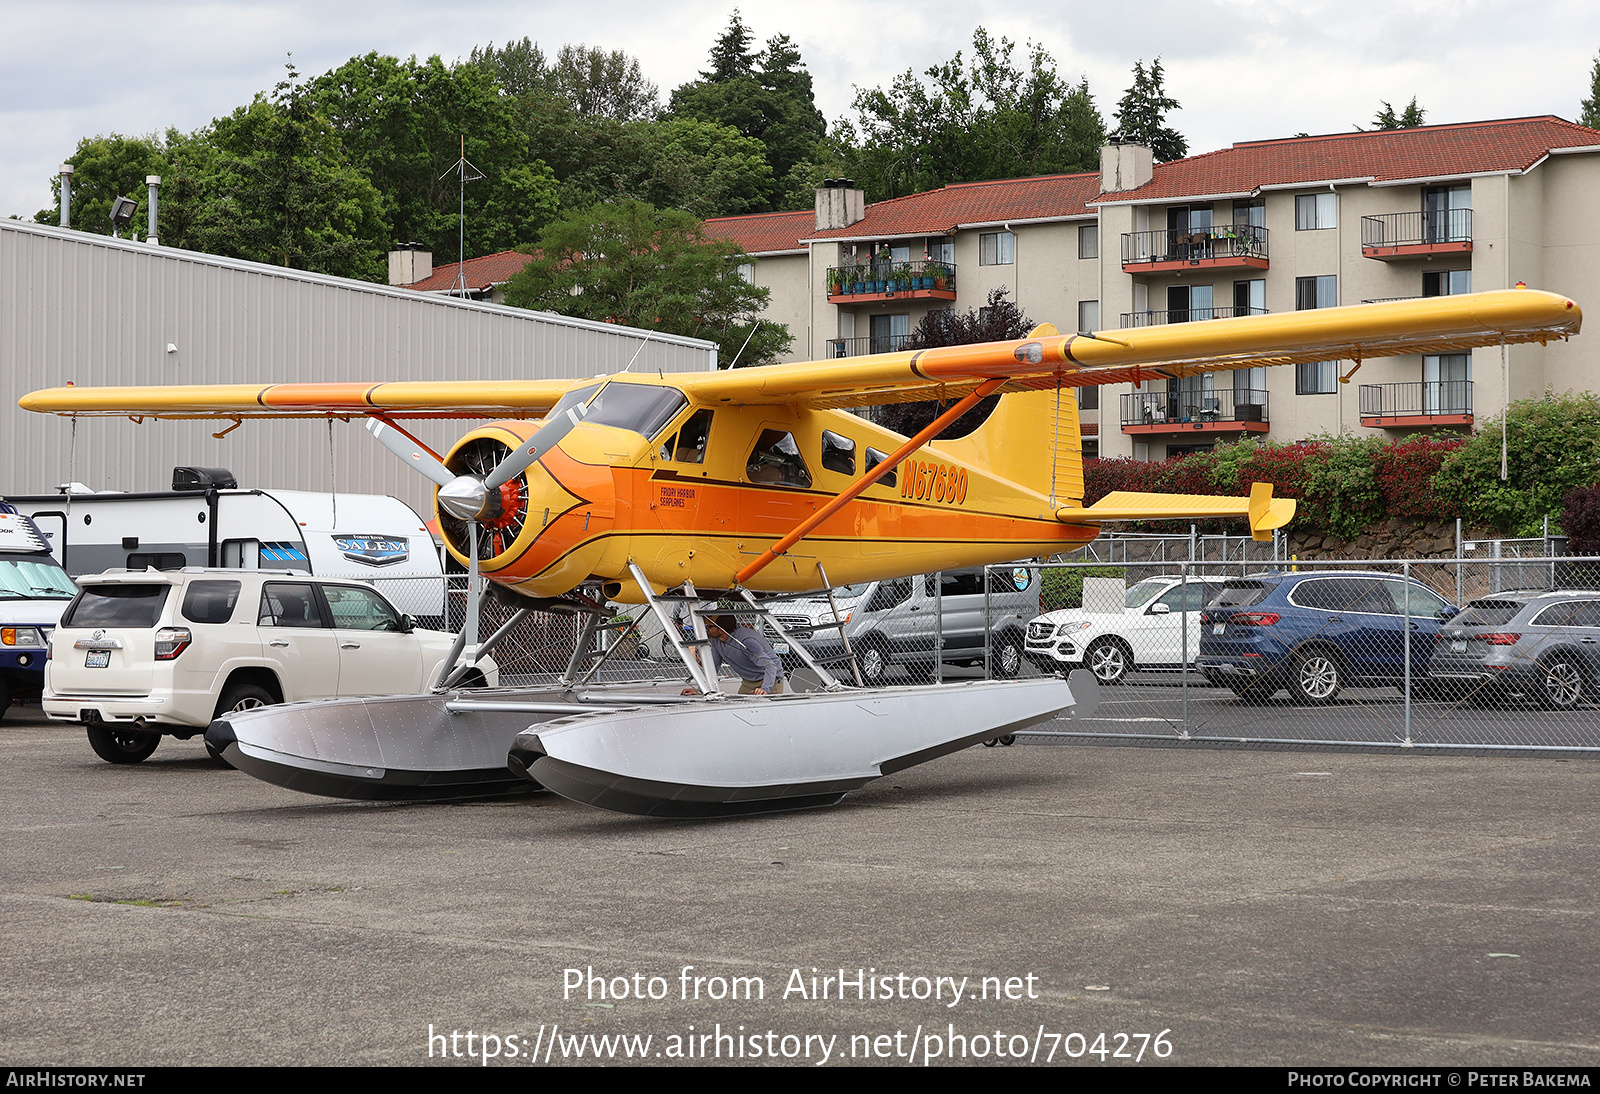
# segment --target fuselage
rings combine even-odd
[[[617,585],[616,599],[639,598],[627,565],[634,561],[658,590],[691,581],[700,589],[730,588],[738,570],[901,446],[906,438],[848,412],[777,405],[699,405],[669,382],[626,376],[591,400],[591,413],[506,492],[505,513],[479,556],[484,574],[534,596],[557,596],[594,577]],[[1050,498],[995,475],[980,463],[924,445],[746,584],[755,591],[796,591],[1048,554],[1088,541],[1096,530],[1058,522]],[[505,421],[473,430],[446,460],[455,466],[464,447],[491,439],[512,448],[538,431],[538,422]],[[448,536],[452,551],[465,562],[458,537]]]

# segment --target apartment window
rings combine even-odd
[[[1471,270],[1451,270],[1425,272],[1423,276],[1423,297],[1430,297],[1471,293]]]
[[[1133,459],[1146,463],[1150,458],[1150,447],[1148,442],[1135,442],[1133,446]]]
[[[1257,315],[1266,313],[1265,300],[1265,279],[1236,280],[1233,284],[1233,304],[1236,315]]]
[[[1296,310],[1306,310],[1337,306],[1337,279],[1335,275],[1296,278]],[[1336,392],[1337,369],[1334,361],[1299,363],[1296,367],[1296,395],[1327,394]]]
[[[1246,225],[1256,227],[1265,227],[1265,199],[1257,198],[1252,200],[1234,201],[1233,206],[1233,224],[1238,225]]]
[[[1094,332],[1100,328],[1099,302],[1094,300],[1079,301],[1077,307],[1077,331],[1082,332]]]
[[[1332,361],[1298,363],[1296,367],[1296,395],[1330,394],[1336,392],[1336,363]]]
[[[1080,410],[1099,410],[1099,386],[1088,386],[1075,389]]]
[[[754,284],[755,265],[751,263],[746,263],[738,266],[737,271],[740,277],[747,283]]]
[[[1089,439],[1087,438],[1082,440],[1082,457],[1085,461],[1099,459],[1099,443],[1098,439]]]
[[[1079,226],[1078,231],[1078,259],[1094,259],[1099,257],[1098,244],[1098,225],[1093,224]]]
[[[1296,278],[1296,310],[1306,310],[1337,306],[1337,275],[1324,275],[1320,276]]]
[[[948,265],[954,263],[954,241],[948,237],[929,237],[927,240],[926,249],[928,257],[932,261]]]
[[[1336,195],[1330,191],[1326,193],[1296,195],[1296,231],[1337,228]]]
[[[1012,232],[982,233],[979,240],[980,246],[980,265],[1007,265],[1014,264],[1015,237]]]

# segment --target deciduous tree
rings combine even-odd
[[[531,262],[507,285],[506,298],[509,304],[713,341],[718,344],[720,364],[763,364],[787,349],[793,340],[784,325],[755,321],[770,294],[743,279],[738,268],[743,253],[732,242],[707,239],[699,220],[679,210],[658,209],[639,201],[597,205],[554,221],[542,232]]]

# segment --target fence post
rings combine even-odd
[[[1189,619],[1189,599],[1187,593],[1189,567],[1186,563],[1180,574],[1180,616],[1181,638],[1180,685],[1182,696],[1182,738],[1187,739],[1189,735],[1189,641],[1188,637]]]
[[[990,587],[992,579],[993,565],[985,565],[983,570],[984,592],[984,611],[983,616],[984,638],[984,658],[985,680],[992,680],[992,649],[991,645],[992,623],[992,603],[990,593]]]
[[[942,659],[943,639],[942,616],[942,571],[934,574],[935,592],[936,623],[933,653],[934,661],[934,672],[933,677],[935,684],[942,684]]]
[[[1409,747],[1412,743],[1411,725],[1412,717],[1412,628],[1410,597],[1411,563],[1407,560],[1403,565],[1404,589],[1404,628],[1403,632],[1404,652],[1404,744]]]

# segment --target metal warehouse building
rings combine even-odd
[[[73,382],[80,386],[345,381],[575,378],[620,371],[703,371],[717,367],[714,344],[487,303],[448,298],[30,223],[0,220],[0,494],[44,494],[71,480],[100,491],[168,489],[173,465],[224,466],[234,471],[241,486],[393,494],[426,513],[431,509],[431,486],[376,444],[359,424],[315,421],[250,421],[219,440],[214,422],[86,418],[77,422],[20,411],[16,400],[29,391]],[[441,451],[471,425],[460,421],[416,421],[417,435]]]

